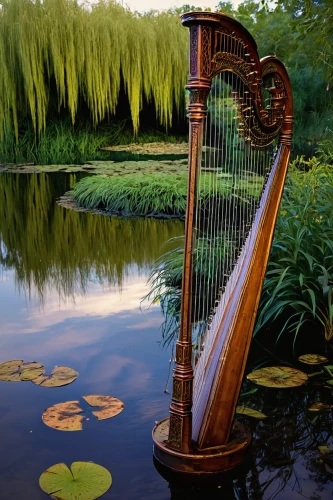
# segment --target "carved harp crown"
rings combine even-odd
[[[161,462],[178,470],[185,470],[186,456],[191,457],[190,464],[200,471],[231,467],[230,457],[234,452],[227,452],[233,439],[232,432],[234,414],[246,361],[289,159],[293,125],[291,85],[285,67],[275,56],[259,60],[255,41],[239,22],[222,14],[206,12],[193,12],[182,15],[182,23],[190,29],[189,81],[186,87],[189,97],[188,111],[189,123],[189,172],[180,332],[176,347],[176,360],[170,418],[157,426],[153,431],[155,457]],[[212,453],[215,457],[220,453],[229,457],[224,465],[212,466],[207,458]],[[238,449],[233,465],[243,459],[242,451],[249,444],[250,438],[244,431],[242,444]],[[203,324],[204,332],[192,347],[192,343]],[[207,466],[198,465],[202,456],[207,457],[203,461]]]

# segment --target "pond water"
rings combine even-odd
[[[58,462],[92,461],[109,469],[113,477],[113,485],[102,499],[142,500],[197,499],[332,499],[332,463],[318,452],[318,446],[330,444],[333,420],[331,412],[313,416],[305,410],[312,402],[319,400],[333,404],[331,392],[321,386],[285,392],[261,389],[255,394],[242,398],[242,404],[253,405],[270,416],[265,420],[251,424],[256,443],[250,461],[232,476],[204,486],[173,479],[170,484],[156,471],[153,463],[151,432],[155,422],[167,416],[171,396],[164,393],[172,350],[160,346],[162,316],[159,305],[149,307],[140,299],[148,293],[146,282],[154,262],[165,250],[165,241],[183,233],[183,222],[147,219],[123,219],[70,211],[56,204],[54,200],[68,190],[77,178],[72,174],[57,173],[41,174],[0,174],[0,293],[1,315],[0,338],[0,363],[12,359],[35,360],[44,364],[48,373],[57,365],[71,366],[79,372],[77,380],[68,386],[50,389],[37,386],[30,382],[10,383],[0,381],[0,500],[35,500],[48,498],[39,488],[38,478],[45,469]],[[118,397],[125,403],[124,411],[112,419],[98,422],[91,414],[80,432],[61,432],[46,426],[41,418],[44,409],[56,403],[75,400],[89,394],[103,394]],[[246,383],[243,392],[253,387]]]

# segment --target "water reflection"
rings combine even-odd
[[[179,221],[170,221],[151,219],[122,219],[114,217],[104,217],[64,209],[54,203],[54,199],[68,190],[77,179],[77,175],[40,173],[31,175],[21,174],[1,174],[0,179],[0,264],[2,269],[15,269],[17,286],[27,294],[37,293],[41,301],[48,291],[55,290],[64,298],[85,293],[89,282],[105,283],[110,286],[121,287],[125,276],[132,272],[136,274],[149,269],[161,253],[161,243],[183,232],[183,223]]]
[[[253,446],[249,460],[233,472],[213,479],[201,480],[170,473],[155,463],[157,470],[169,483],[171,500],[195,500],[205,498],[227,500],[300,500],[305,498],[311,500],[327,500],[332,498],[333,484],[333,455],[324,455],[320,453],[318,447],[333,441],[333,412],[316,413],[306,411],[311,404],[319,400],[332,405],[333,395],[324,388],[311,385],[294,390],[276,390],[260,388],[257,394],[246,401],[246,405],[252,406],[266,414],[268,418],[261,421],[238,416],[250,426],[254,437]]]
[[[30,383],[0,383],[0,500],[41,500],[46,497],[38,488],[38,478],[47,467],[60,462],[71,463],[78,460],[91,460],[108,468],[113,476],[113,485],[102,500],[195,500],[199,499],[244,500],[303,500],[327,500],[332,498],[332,466],[328,458],[319,454],[318,446],[327,444],[332,435],[333,413],[311,414],[306,409],[317,400],[333,405],[332,391],[321,387],[308,386],[293,390],[278,391],[260,388],[254,397],[242,399],[244,406],[252,406],[268,415],[264,421],[248,421],[254,435],[254,447],[249,462],[231,476],[201,485],[179,479],[167,482],[153,468],[151,431],[155,421],[164,418],[168,412],[170,396],[163,393],[168,371],[170,351],[160,349],[157,343],[161,337],[160,326],[163,320],[159,306],[140,311],[140,300],[148,291],[146,283],[151,264],[164,250],[162,246],[168,238],[182,233],[183,225],[174,221],[136,220],[129,221],[68,211],[54,203],[54,198],[66,192],[74,178],[68,174],[6,175],[0,176],[0,294],[1,314],[0,337],[0,362],[12,359],[36,360],[44,363],[48,372],[56,365],[71,366],[79,371],[79,378],[71,385],[49,390]],[[111,394],[125,401],[125,410],[113,420],[101,422],[90,420],[83,431],[71,433],[59,432],[44,425],[41,416],[46,407],[63,401],[76,400],[88,394]]]

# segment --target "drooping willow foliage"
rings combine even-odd
[[[183,104],[183,92],[187,71],[187,30],[181,26],[178,16],[171,13],[152,12],[145,14],[134,13],[112,0],[102,0],[95,4],[78,4],[76,0],[2,0],[0,14],[0,135],[13,128],[17,137],[19,125],[18,116],[30,115],[36,132],[44,131],[50,100],[50,83],[55,80],[57,108],[68,108],[73,124],[82,98],[89,108],[94,125],[115,112],[122,79],[128,96],[134,132],[139,128],[139,115],[144,95],[148,101],[154,100],[157,118],[163,126],[171,125],[173,105],[180,111]]]

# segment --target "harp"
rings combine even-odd
[[[188,113],[189,121],[189,170],[180,330],[176,348],[176,355],[170,416],[156,425],[153,431],[154,455],[159,462],[173,470],[194,473],[217,473],[234,467],[245,459],[252,436],[240,423],[234,421],[234,415],[246,362],[288,163],[292,139],[293,121],[292,90],[285,67],[276,57],[270,56],[259,60],[255,41],[247,30],[237,21],[222,14],[206,12],[192,12],[182,15],[182,22],[190,31],[189,79],[186,88],[189,95]],[[202,324],[204,332],[192,346],[197,330]]]

